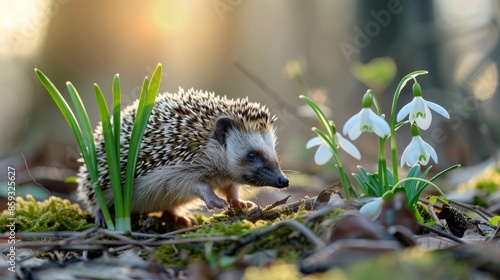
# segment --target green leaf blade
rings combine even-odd
[[[112,87],[113,101],[113,130],[115,145],[117,149],[117,153],[120,157],[120,148],[121,126],[121,88],[120,84],[119,73],[114,76]]]
[[[76,139],[79,147],[81,151],[83,157],[85,161],[90,160],[89,154],[83,137],[81,129],[79,125],[73,112],[64,98],[60,93],[53,83],[47,78],[43,72],[38,69],[35,69],[35,72],[43,86],[44,86],[54,101],[66,120]]]
[[[89,160],[84,162],[87,164],[87,168],[93,183],[97,183],[98,173],[97,166],[96,151],[93,136],[92,129],[88,115],[84,105],[75,87],[69,81],[66,84],[70,97],[75,108],[76,114],[79,120],[82,125],[82,132],[83,140],[85,144],[88,155]]]
[[[133,183],[135,179],[135,170],[137,165],[137,161],[143,137],[157,96],[161,81],[162,65],[159,63],[152,76],[151,82],[149,83],[147,78],[145,78],[142,88],[131,137],[128,157],[127,160],[126,175],[124,191],[124,206],[126,213],[129,213],[131,206],[132,193]]]
[[[123,201],[120,171],[120,165],[119,158],[116,153],[116,150],[111,123],[110,121],[108,107],[103,94],[99,87],[95,83],[94,87],[100,115],[102,126],[106,152],[106,155],[108,163],[108,168],[115,204],[115,215],[116,221],[118,221],[124,217],[123,210]],[[117,230],[122,230],[119,226],[117,222]]]
[[[401,91],[407,83],[409,81],[417,77],[418,76],[428,74],[428,71],[424,70],[420,70],[410,73],[404,77],[402,79],[398,85],[397,89],[396,90],[396,96],[400,96],[399,95]]]
[[[312,101],[312,100],[307,97],[303,95],[299,96],[307,105],[309,105],[314,112],[318,118],[318,119],[323,126],[329,137],[333,139],[334,135],[332,128],[328,119],[324,113],[319,106]]]

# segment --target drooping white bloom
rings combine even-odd
[[[367,203],[362,206],[359,211],[360,213],[361,214],[367,217],[371,220],[373,221],[377,219],[380,215],[382,211],[382,207],[384,202],[384,200],[382,197],[378,197]]]
[[[315,146],[319,146],[315,154],[314,159],[315,163],[319,165],[323,165],[329,161],[333,157],[333,153],[328,145],[319,137],[315,137],[307,141],[306,148],[309,149]],[[335,133],[334,136],[335,143],[337,144],[337,148],[340,147],[350,155],[355,158],[359,160],[361,159],[361,155],[358,149],[350,142],[341,135],[339,133]]]
[[[323,165],[327,163],[333,156],[333,153],[328,145],[326,145],[320,137],[315,137],[311,139],[306,143],[306,148],[309,149],[315,146],[319,146],[315,154],[314,159],[315,163],[318,165]]]
[[[402,155],[400,166],[402,167],[405,163],[410,167],[414,165],[418,162],[422,165],[427,165],[431,157],[437,164],[438,162],[438,158],[436,153],[434,149],[427,143],[422,139],[420,135],[415,135],[412,139],[409,145],[405,149]]]
[[[415,83],[413,87],[413,100],[402,108],[397,115],[396,121],[401,122],[405,117],[409,115],[409,120],[416,122],[419,128],[426,130],[428,127],[429,129],[432,119],[432,115],[430,109],[431,109],[446,118],[450,119],[449,113],[441,106],[435,103],[425,100],[422,96],[422,92],[419,84]]]
[[[384,119],[373,112],[370,108],[366,107],[361,109],[361,111],[349,119],[346,123],[343,128],[343,133],[348,135],[351,140],[354,140],[358,138],[362,132],[374,132],[378,136],[382,138],[390,134],[390,128],[388,124]]]

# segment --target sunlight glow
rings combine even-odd
[[[5,1],[0,1],[0,9],[3,13],[0,13],[0,27],[4,30],[11,31],[18,31],[19,28],[27,19],[32,18],[35,13],[36,7],[36,0],[23,0],[19,1],[11,0]]]
[[[483,101],[491,98],[495,94],[498,83],[498,68],[496,63],[490,60],[483,69],[479,75],[474,81],[472,85],[472,92],[475,97],[479,100]]]
[[[0,2],[0,36],[0,44],[6,47],[0,49],[0,54],[14,56],[24,56],[29,55],[39,48],[46,31],[49,20],[59,9],[59,3],[55,1],[45,0],[4,0]]]
[[[157,1],[152,5],[150,10],[151,18],[155,26],[169,34],[174,35],[183,32],[188,26],[191,19],[189,15],[190,7],[188,7],[188,3],[183,1],[176,1],[168,0],[166,1]]]

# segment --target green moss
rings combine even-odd
[[[210,218],[204,221],[205,224],[209,224],[229,221],[243,219],[251,212],[257,209],[255,208],[250,209],[246,208],[229,208],[221,213],[212,215]]]
[[[424,221],[424,223],[426,223],[434,220],[429,210],[426,205],[421,202],[417,202],[417,206],[416,204],[417,210],[420,214]]]
[[[295,213],[293,209],[277,207],[269,210],[265,208],[239,209],[230,209],[220,214],[215,214],[204,222],[206,226],[185,234],[178,235],[179,240],[193,238],[207,238],[207,242],[200,242],[185,244],[165,245],[156,249],[156,259],[167,267],[173,267],[180,268],[196,261],[206,263],[212,266],[218,262],[219,267],[224,265],[220,263],[224,252],[236,245],[234,241],[210,242],[210,237],[233,236],[242,236],[242,240],[258,233],[268,227],[286,220],[296,220],[301,222],[313,212],[306,210],[302,207],[295,208]],[[263,250],[273,250],[282,261],[289,262],[297,261],[313,248],[308,239],[290,227],[281,227],[265,235],[254,235],[255,240],[251,240],[248,244],[237,249],[234,256],[230,256],[232,260],[241,258]],[[324,219],[331,219],[344,213],[345,209],[336,208],[329,213],[321,216],[313,221],[309,221],[306,226],[314,230]]]
[[[204,243],[199,242],[195,243],[171,245],[166,245],[159,247],[156,251],[156,258],[167,267],[172,267],[185,266],[195,261],[206,262],[205,255],[217,255],[229,248],[233,243],[230,241],[225,241],[223,242],[214,242],[209,251],[207,251],[207,246],[208,242]],[[231,223],[220,223],[201,228],[195,231],[187,233],[181,236],[183,238],[194,238],[207,237],[244,235],[253,231],[257,227],[252,223],[245,220],[242,220]]]
[[[189,238],[199,237],[206,236],[223,236],[240,235],[245,234],[249,232],[256,227],[254,224],[246,220],[241,220],[229,224],[225,223],[221,223],[213,224],[210,226],[201,228],[193,232],[186,233],[186,237]]]
[[[41,202],[34,199],[32,195],[27,195],[26,200],[21,197],[16,197],[15,211],[12,216],[10,210],[4,210],[0,216],[0,231],[3,232],[8,230],[7,226],[11,221],[9,218],[15,217],[16,231],[36,232],[41,231],[82,231],[95,225],[86,221],[89,216],[87,212],[82,211],[79,205],[73,204],[68,200],[52,196],[48,199]]]
[[[195,262],[204,262],[203,254],[203,249],[201,243],[197,244],[186,244],[168,245],[164,245],[156,249],[156,259],[166,267],[169,268],[181,268],[186,266],[190,263]]]

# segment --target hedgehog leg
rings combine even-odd
[[[240,200],[239,197],[239,189],[237,184],[232,183],[227,186],[221,191],[225,192],[227,200],[230,206],[235,208],[239,208],[243,207],[248,208],[256,207],[257,206],[254,202],[245,200]]]
[[[196,185],[194,186],[199,197],[205,202],[207,209],[212,210],[215,208],[220,208],[218,209],[226,208],[229,206],[228,202],[227,202],[223,199],[217,196],[214,191],[208,184],[199,182],[201,183],[194,184]]]
[[[106,228],[106,223],[103,215],[101,210],[99,209],[96,214],[94,220],[94,222],[97,227]]]
[[[96,212],[94,220],[95,225],[98,227],[105,228],[107,227],[105,219],[101,209],[98,209]],[[109,213],[110,211],[111,218],[114,222],[114,213],[115,213],[114,209],[114,205],[112,205],[108,207]]]

